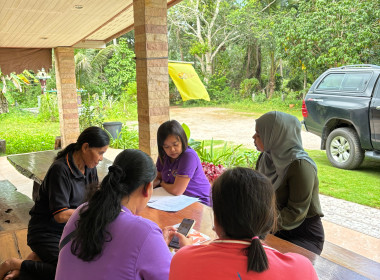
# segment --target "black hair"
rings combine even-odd
[[[58,159],[65,156],[70,152],[73,151],[77,151],[81,149],[84,143],[88,143],[90,148],[94,147],[97,148],[103,147],[109,145],[110,139],[107,133],[102,129],[98,127],[93,126],[85,129],[79,136],[76,142],[77,143],[72,143],[59,152],[58,153],[55,159]]]
[[[107,226],[117,218],[121,210],[121,201],[124,197],[128,197],[143,184],[144,188],[155,179],[157,172],[154,164],[152,158],[142,151],[133,149],[128,149],[121,152],[115,159],[113,165],[109,167],[109,172],[104,178],[99,188],[90,199],[87,206],[84,206],[81,210],[76,230],[71,247],[71,252],[79,258],[85,261],[91,261],[101,254],[105,242],[112,240],[112,236],[107,230]]]
[[[188,145],[188,140],[185,132],[183,128],[179,122],[175,120],[169,120],[171,121],[167,121],[160,125],[157,132],[157,143],[160,160],[161,158],[162,162],[166,154],[163,148],[164,143],[166,139],[169,135],[173,135],[177,137],[181,141],[182,145],[182,152],[183,152],[187,149]]]
[[[276,209],[275,194],[274,190],[269,180],[265,176],[258,172],[248,168],[237,167],[226,171],[216,179],[213,185],[212,192],[213,209],[216,221],[222,228],[226,237],[234,239],[246,239],[251,240],[251,245],[244,250],[248,258],[248,262],[247,271],[263,272],[269,268],[268,261],[265,251],[259,239],[251,239],[256,236],[264,237],[275,228],[277,215]]]

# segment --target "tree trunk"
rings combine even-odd
[[[184,56],[183,52],[182,47],[180,36],[180,30],[181,29],[177,28],[176,33],[176,38],[178,43],[179,49],[181,60],[182,61],[184,61]]]
[[[268,83],[268,99],[271,99],[275,90],[275,79],[276,67],[275,63],[274,52],[270,52],[271,65],[270,70],[270,75]]]
[[[212,56],[211,52],[206,52],[205,55],[206,67],[205,71],[206,69],[206,75],[209,77],[211,77],[213,73],[212,63],[211,58],[211,54]]]
[[[246,63],[246,69],[245,78],[248,79],[252,78],[253,74],[251,70],[251,59],[252,45],[248,45],[246,55],[244,60]]]
[[[8,113],[9,111],[8,107],[8,103],[4,95],[0,91],[0,114],[4,113]]]
[[[261,72],[262,68],[261,65],[262,57],[261,52],[261,48],[260,44],[256,44],[256,63],[255,76],[260,82],[261,78]]]
[[[246,62],[245,69],[245,79],[250,79],[254,77],[255,78],[259,80],[260,80],[261,72],[261,48],[259,44],[258,45],[257,40],[254,40],[252,44],[248,45],[247,48],[245,59],[245,64]]]

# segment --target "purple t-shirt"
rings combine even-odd
[[[172,184],[174,183],[176,175],[180,175],[189,177],[190,179],[189,183],[184,193],[186,195],[191,197],[195,197],[199,198],[201,202],[209,206],[210,204],[210,184],[205,175],[199,158],[196,152],[189,146],[174,162],[170,162],[169,157],[165,156],[163,163],[158,157],[156,165],[157,171],[161,173],[162,179],[165,183]]]
[[[103,251],[100,257],[90,262],[86,262],[78,258],[71,253],[71,241],[61,249],[58,260],[56,275],[56,280],[71,279],[111,279],[115,280],[122,279],[143,279],[166,280],[168,279],[170,264],[172,256],[163,238],[162,232],[158,226],[153,222],[147,219],[134,215],[126,207],[121,208],[126,212],[121,212],[117,218],[109,226],[107,230],[112,234],[112,241],[104,243]],[[78,219],[78,208],[73,214],[67,223],[64,229],[61,240],[67,235],[75,229],[75,224]]]

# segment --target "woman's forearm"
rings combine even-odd
[[[189,182],[190,182],[190,178],[188,177],[181,177],[177,176],[173,184],[170,184],[163,181],[161,182],[161,186],[168,192],[171,194],[176,195],[182,195],[185,191],[187,187]]]

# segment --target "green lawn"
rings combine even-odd
[[[336,168],[331,165],[327,158],[325,151],[309,150],[308,153],[316,163],[318,167],[318,172],[320,193],[345,200],[380,209],[380,161],[376,161],[368,159],[365,160],[358,170],[345,170]]]
[[[13,109],[11,114],[0,114],[0,139],[6,139],[6,154],[15,154],[54,149],[55,137],[60,135],[59,122],[41,122],[33,113],[21,111],[17,109]]]
[[[226,104],[221,105],[222,107],[227,108],[233,109],[234,111],[241,112],[246,112],[253,113],[254,117],[256,118],[270,111],[281,111],[296,116],[299,120],[303,120],[301,109],[302,105],[301,101],[296,101],[293,108],[289,108],[289,101],[279,102],[279,100],[271,102],[271,101],[259,103],[255,102],[247,102],[247,100],[240,100],[242,101]]]

